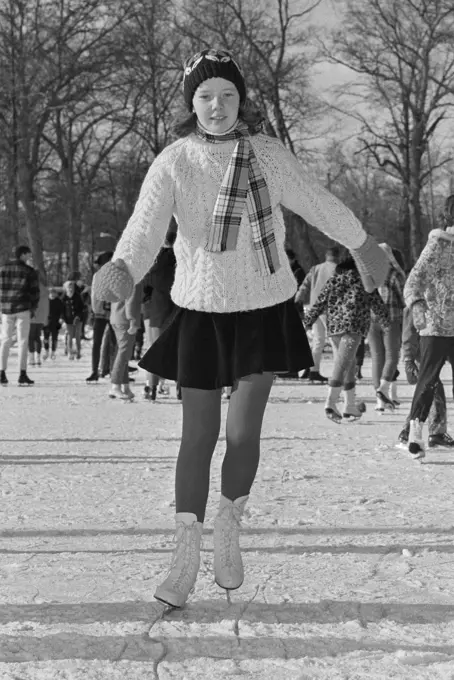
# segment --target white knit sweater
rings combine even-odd
[[[277,140],[261,134],[251,138],[253,147],[268,186],[273,213],[273,224],[281,266],[275,274],[264,277],[256,271],[250,226],[246,209],[241,222],[236,250],[214,253],[204,249],[217,196],[236,141],[211,145],[193,134],[170,145],[153,162],[144,180],[136,206],[117,246],[113,259],[123,258],[136,284],[142,279],[152,265],[164,239],[172,214],[178,222],[178,233],[174,248],[177,264],[174,284],[171,293],[172,299],[178,306],[198,311],[227,313],[267,307],[283,302],[295,294],[297,286],[284,249],[285,227],[280,205],[290,209],[332,238],[350,249],[360,248],[367,236],[352,212],[318,183],[309,178],[296,158]]]

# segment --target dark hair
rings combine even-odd
[[[15,248],[15,257],[18,259],[22,257],[22,256],[26,254],[31,253],[31,250],[29,246],[25,245],[22,245]]]
[[[325,252],[325,255],[330,255],[337,258],[340,256],[340,248],[336,246],[332,246],[332,247],[327,248]]]
[[[107,251],[102,253],[101,253],[98,257],[95,262],[98,266],[102,266],[111,260],[113,256],[113,251]]]
[[[244,104],[240,104],[238,117],[248,126],[249,132],[252,136],[261,132],[265,118],[261,111],[247,98]],[[176,118],[172,126],[172,130],[175,136],[180,138],[185,137],[195,131],[197,124],[197,117],[194,112],[188,115],[186,114]]]
[[[445,201],[444,207],[443,211],[440,216],[440,220],[441,228],[445,229],[451,226],[454,226],[454,194],[450,194]]]
[[[78,271],[72,271],[69,275],[67,280],[71,282],[76,282],[81,279],[81,273]]]
[[[339,274],[343,273],[347,271],[357,271],[357,267],[356,263],[354,259],[350,253],[349,253],[342,257],[336,268],[335,273]]]

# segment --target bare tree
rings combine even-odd
[[[142,143],[142,149],[148,149],[151,161],[171,140],[171,123],[177,109],[182,78],[182,71],[181,67],[183,59],[181,52],[182,42],[181,35],[174,30],[172,5],[166,0],[136,0],[130,16],[123,26],[123,36],[125,43],[125,69],[130,85],[140,98],[141,104],[134,126],[134,133]]]
[[[115,0],[86,0],[82,3],[77,0],[5,0],[0,6],[0,71],[5,70],[7,75],[0,81],[3,94],[0,100],[0,124],[16,167],[18,196],[24,210],[29,241],[38,270],[45,274],[37,195],[37,179],[48,159],[48,151],[43,148],[43,136],[56,112],[84,99],[91,90],[93,77],[100,83],[113,67],[118,56],[116,45],[116,33],[129,9],[128,2],[119,3]]]
[[[419,256],[424,240],[421,195],[424,186],[433,173],[450,161],[452,148],[439,155],[436,163],[430,163],[428,156],[430,143],[448,116],[453,103],[454,73],[454,4],[450,0],[347,0],[343,27],[334,33],[331,45],[326,51],[329,58],[348,67],[358,75],[349,92],[358,105],[348,113],[361,122],[363,149],[370,153],[377,166],[401,182],[404,202],[403,226],[406,246],[414,261]]]

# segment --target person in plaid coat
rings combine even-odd
[[[397,253],[386,243],[379,244],[388,256],[391,266],[384,284],[379,288],[379,292],[387,308],[390,318],[390,325],[384,329],[374,314],[372,316],[368,339],[372,362],[372,378],[377,397],[376,410],[383,412],[387,410],[394,410],[396,405],[391,392],[392,384],[395,380],[401,346],[403,315],[405,305],[403,293],[406,277],[402,267],[399,263]]]
[[[34,381],[27,376],[27,359],[28,343],[31,321],[39,303],[40,291],[38,275],[35,269],[27,263],[31,257],[31,249],[27,246],[23,245],[16,248],[15,257],[0,268],[0,294],[1,328],[0,369],[0,385],[7,385],[8,381],[6,373],[10,349],[13,342],[14,333],[16,330],[19,353],[19,385],[33,385]]]

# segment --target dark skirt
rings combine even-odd
[[[172,318],[166,329],[146,353],[139,363],[140,367],[161,377],[176,381],[183,387],[211,390],[233,385],[239,379],[248,375],[266,372],[285,373],[298,371],[313,366],[311,351],[305,331],[292,298],[285,302],[266,308],[234,313],[207,313],[176,307]]]

